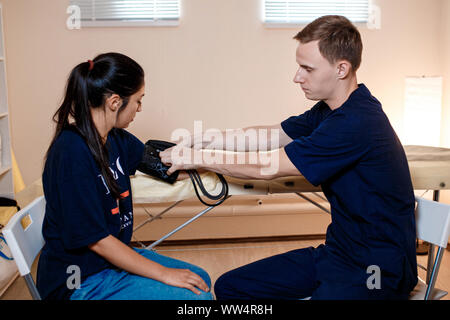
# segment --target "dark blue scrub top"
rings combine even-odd
[[[81,280],[106,268],[115,267],[87,247],[111,234],[126,244],[131,241],[133,221],[132,191],[129,176],[134,174],[142,158],[144,147],[143,143],[127,131],[120,129],[110,130],[107,141],[110,163],[110,167],[119,186],[122,198],[118,200],[113,198],[87,145],[81,135],[74,129],[62,131],[50,150],[46,161],[42,179],[46,203],[46,210],[42,230],[45,242],[38,264],[37,287],[43,299],[68,299],[73,291],[68,289],[67,282],[68,278],[75,273],[67,268],[72,265],[79,267]]]
[[[282,122],[282,128],[293,141],[284,147],[290,160],[307,180],[315,186],[320,185],[331,206],[331,215],[332,221],[327,230],[325,245],[318,248],[317,267],[317,278],[322,282],[353,284],[357,286],[364,286],[369,276],[368,266],[377,265],[381,271],[381,286],[399,293],[409,293],[417,282],[417,271],[415,242],[416,236],[414,212],[415,201],[408,163],[402,146],[379,102],[369,91],[365,85],[360,84],[343,105],[335,110],[331,110],[325,102],[320,101],[310,110],[298,116],[293,116]]]

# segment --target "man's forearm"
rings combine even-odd
[[[294,175],[299,175],[299,171],[291,162],[283,148],[265,152],[236,152],[217,150],[194,149],[178,145],[160,152],[161,162],[170,167],[166,174],[170,174],[179,170],[201,169],[218,173],[229,176],[245,179],[257,179],[268,180],[280,177]]]
[[[199,168],[229,176],[244,179],[267,180],[275,178],[279,173],[279,158],[278,160],[279,154],[278,150],[271,152],[258,152],[254,151],[248,152],[229,152],[206,150],[201,150],[198,154],[201,159],[196,159],[201,162],[198,167]]]
[[[224,131],[207,131],[193,137],[193,141],[192,145],[197,149],[222,150],[228,151],[241,152],[264,151],[274,150],[280,148],[280,130],[277,125],[273,126],[254,126],[241,129],[228,129]]]

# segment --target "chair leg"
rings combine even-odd
[[[28,274],[24,276],[25,281],[28,288],[33,299],[36,300],[41,300],[41,299],[40,295],[32,278],[31,274]]]
[[[430,282],[432,267],[433,263],[435,260],[435,245],[431,243],[429,243],[427,265],[426,282],[427,286]]]
[[[428,284],[424,300],[429,300],[430,295],[432,291],[434,288],[437,276],[441,262],[443,256],[444,250],[444,248],[440,247],[439,246],[436,258],[434,261],[434,263],[430,277],[430,283]]]
[[[429,285],[431,277],[431,267],[433,263],[434,260],[435,262],[435,245],[434,245],[431,243],[429,243],[428,258],[427,265],[426,284]],[[433,193],[433,201],[439,202],[440,190],[434,190]]]

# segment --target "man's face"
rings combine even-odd
[[[299,84],[305,93],[306,98],[317,101],[322,100],[326,101],[332,98],[338,81],[337,73],[338,69],[337,64],[331,64],[320,53],[318,45],[319,41],[312,41],[304,44],[299,43],[296,53],[296,60],[299,66],[299,68],[294,77],[294,82]]]

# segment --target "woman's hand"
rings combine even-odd
[[[162,282],[169,285],[189,289],[197,295],[201,293],[198,289],[202,290],[207,293],[210,289],[201,277],[195,273],[187,269],[166,268],[162,276]]]
[[[208,287],[201,277],[195,273],[187,269],[180,269],[168,268],[141,255],[112,235],[108,236],[90,245],[89,248],[94,252],[104,258],[112,264],[128,272],[159,281],[169,285],[186,288],[197,294],[201,294],[197,287],[205,292],[209,291]]]

